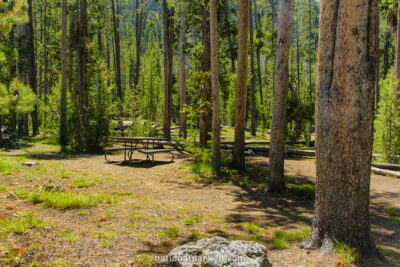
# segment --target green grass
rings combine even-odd
[[[102,240],[102,247],[104,248],[113,247],[114,245],[114,243],[113,242],[108,240],[104,240],[103,242]]]
[[[80,178],[75,180],[74,179],[73,185],[72,183],[71,188],[77,187],[78,188],[85,188],[96,185],[96,183],[85,178]]]
[[[174,225],[172,226],[171,226],[165,230],[165,235],[170,238],[177,238],[178,236],[179,227]]]
[[[274,233],[274,237],[271,243],[272,248],[278,249],[282,249],[287,247],[287,242],[300,241],[306,239],[309,234],[310,230],[309,229],[305,229],[301,231],[277,231]]]
[[[198,174],[213,174],[214,172],[214,171],[213,167],[209,164],[204,163],[200,162],[196,162],[189,165],[191,172]]]
[[[31,194],[28,198],[28,202],[39,203],[43,203],[47,206],[60,209],[62,210],[87,208],[95,206],[99,203],[104,202],[111,203],[112,201],[111,197],[107,194],[103,193],[98,194],[98,193],[69,192],[54,191],[41,191]]]
[[[202,221],[200,217],[196,216],[190,216],[186,218],[185,223],[186,226],[191,226],[197,223],[200,223]]]
[[[4,192],[8,190],[7,189],[4,185],[0,184],[0,192]]]
[[[400,214],[398,210],[394,208],[390,208],[388,211],[391,216],[399,216]]]
[[[358,250],[355,248],[351,248],[348,244],[342,243],[339,242],[335,240],[335,251],[338,256],[347,264],[358,263],[360,256]]]
[[[264,230],[264,229],[251,222],[247,222],[249,223],[244,224],[243,228],[247,229],[250,234],[259,234],[265,231]]]
[[[8,159],[3,159],[3,157],[0,161],[0,175],[9,175],[13,173],[14,169],[14,164],[12,164],[8,161],[5,161]]]
[[[30,229],[34,229],[43,228],[47,225],[41,219],[37,218],[35,218],[33,213],[27,213],[23,215],[22,216],[8,219],[0,219],[0,235],[7,235],[11,233],[19,234],[23,234],[25,233]]]
[[[389,249],[385,248],[381,246],[377,246],[377,247],[381,253],[382,254],[385,256],[387,256],[396,257],[397,255],[397,253]]]
[[[289,192],[296,196],[303,197],[309,199],[314,199],[315,195],[315,186],[310,184],[302,184],[304,185],[297,186],[293,186],[289,188]]]
[[[400,233],[400,228],[397,228],[395,229],[394,230],[395,233]]]
[[[112,232],[97,232],[95,236],[96,238],[101,239],[109,239],[114,238],[118,236],[116,233]]]
[[[136,256],[134,259],[134,261],[135,263],[141,265],[139,266],[148,265],[146,266],[152,265],[153,261],[153,257],[151,255],[147,254],[143,254]]]
[[[390,216],[390,219],[397,222],[400,222],[400,217],[398,216]]]

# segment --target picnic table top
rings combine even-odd
[[[117,141],[167,141],[167,139],[166,138],[156,137],[113,137],[112,140]]]

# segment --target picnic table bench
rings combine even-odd
[[[174,154],[171,152],[175,149],[166,149],[162,148],[164,149],[139,149],[138,151],[141,153],[146,155],[146,159],[149,160],[151,155],[151,160],[153,164],[154,162],[154,154],[163,153],[170,153],[172,157],[171,160],[172,163],[174,160]]]
[[[173,162],[174,158],[173,150],[183,150],[183,146],[182,143],[175,141],[171,141],[164,138],[154,137],[116,137],[111,140],[116,143],[122,144],[122,147],[112,147],[104,149],[105,159],[109,162],[111,161],[107,159],[107,154],[113,152],[120,151],[124,151],[124,162],[129,162],[133,160],[133,155],[135,151],[146,155],[147,160],[151,160],[154,164],[154,154],[163,153],[169,153],[173,156],[171,162]],[[164,146],[169,146],[174,148],[164,148]]]

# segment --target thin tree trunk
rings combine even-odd
[[[186,102],[186,60],[185,51],[186,35],[185,14],[183,11],[180,15],[180,78],[180,85],[179,89],[180,101],[180,111],[179,115],[180,121],[180,132],[179,130],[180,137],[187,138],[186,121],[186,112],[184,112],[184,110]]]
[[[395,70],[395,76],[397,81],[399,81],[400,79],[400,0],[398,0],[398,7],[397,22],[398,28],[397,26],[396,39],[396,51]],[[396,88],[396,93],[395,91],[396,99],[399,100],[400,98],[400,84],[398,84]],[[400,105],[398,102],[397,106]]]
[[[209,106],[204,103],[211,103],[210,88],[210,84],[208,83],[204,86],[203,86],[200,93],[201,97],[202,106],[200,109],[200,121],[199,125],[200,131],[200,147],[207,147],[207,141],[211,139],[209,133],[211,130],[211,112]],[[202,42],[203,46],[202,65],[202,72],[210,72],[211,66],[210,29],[210,22],[209,18],[210,16],[209,11],[207,7],[210,0],[206,0],[204,4],[202,30]]]
[[[386,78],[389,68],[389,50],[391,43],[391,29],[389,25],[388,25],[385,32],[385,37],[384,50],[383,69],[383,79],[387,79]]]
[[[278,34],[275,69],[275,81],[273,103],[271,138],[269,168],[269,192],[280,193],[285,191],[284,164],[284,150],[286,133],[287,111],[287,98],[289,82],[289,75],[288,73],[289,61],[292,20],[293,4],[292,0],[281,0],[280,2],[278,20]]]
[[[312,8],[311,1],[313,0],[309,0],[308,3],[308,11],[309,33],[308,52],[309,59],[308,66],[309,84],[309,103],[311,104],[313,103],[312,90]]]
[[[230,33],[228,36],[228,42],[230,53],[230,57],[232,69],[232,72],[236,72],[235,63],[235,58],[234,49]]]
[[[371,236],[369,212],[372,144],[373,130],[373,103],[376,73],[378,30],[378,8],[376,0],[321,0],[319,45],[316,115],[316,156],[317,172],[315,206],[314,218],[311,233],[302,246],[308,249],[314,249],[321,245],[330,243],[334,240],[348,244],[359,249],[362,254],[368,257],[378,254]]]
[[[275,16],[276,12],[275,7],[275,0],[270,0],[271,12],[271,23],[272,31],[271,29],[272,34],[271,41],[271,53],[272,61],[275,65],[276,59],[276,55],[275,40],[274,36],[275,32]],[[276,65],[272,66],[272,78],[273,82],[272,84],[272,88],[274,88],[275,84],[275,66]]]
[[[260,48],[258,45],[256,52],[257,56],[257,60],[258,78],[259,87],[260,103],[263,108],[264,101],[263,96],[262,76],[261,71],[261,53]],[[257,0],[254,0],[254,6],[255,22],[255,26],[256,32],[260,31],[259,25],[258,22],[258,15]],[[262,112],[263,122],[265,122],[265,119],[264,112]]]
[[[256,112],[255,83],[255,78],[254,55],[254,34],[253,21],[252,4],[250,3],[249,13],[250,21],[250,48],[251,68],[251,134],[252,136],[256,136]]]
[[[67,0],[62,0],[62,80],[60,96],[60,127],[59,131],[60,141],[60,145],[64,148],[67,144],[67,87],[67,31]]]
[[[218,40],[217,25],[218,27],[217,18],[217,0],[210,0],[210,37],[211,59],[211,69],[212,103],[212,120],[213,142],[213,167],[215,171],[220,172],[220,114],[219,91],[219,82],[218,73],[219,69],[218,56]]]
[[[120,46],[119,25],[119,19],[116,14],[115,1],[116,0],[111,0],[112,7],[113,25],[114,31],[115,51],[116,55],[115,56],[115,65],[116,71],[115,75],[117,90],[117,96],[120,100],[122,104],[123,102],[122,86],[121,81],[121,75],[120,54]],[[122,107],[123,106],[119,105],[119,110],[120,114],[118,115],[122,116]]]
[[[239,11],[239,35],[238,58],[237,89],[236,87],[235,131],[235,143],[233,157],[232,167],[241,170],[245,170],[245,159],[244,155],[245,143],[245,127],[246,115],[247,93],[248,59],[248,44],[249,24],[250,4],[250,0],[240,0]]]
[[[137,86],[139,82],[140,74],[140,73],[141,45],[143,26],[143,15],[141,11],[140,13],[140,5],[139,0],[136,0],[136,71],[134,85],[135,94],[137,94]]]
[[[32,0],[28,0],[28,13],[29,17],[28,30],[28,46],[30,50],[29,53],[29,83],[32,90],[35,94],[36,95],[38,95],[37,88],[36,70],[35,53],[34,31],[33,26],[33,13]],[[36,136],[39,132],[38,115],[38,108],[36,103],[35,102],[34,109],[31,113],[32,123],[32,134]]]
[[[44,77],[43,85],[44,105],[47,106],[48,83],[47,77],[48,73],[48,64],[47,47],[48,43],[47,16],[47,0],[44,0],[44,15],[43,13],[44,19],[44,30],[43,39],[44,37],[43,43],[44,41],[43,47],[44,67],[43,73]],[[47,113],[48,112],[44,111],[44,127],[46,130],[47,126]]]

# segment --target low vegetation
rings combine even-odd
[[[277,231],[274,233],[274,237],[271,242],[271,247],[275,249],[282,249],[287,247],[288,246],[287,242],[300,241],[302,241],[306,239],[310,232],[310,230],[308,229],[303,229],[305,230],[297,231]]]

